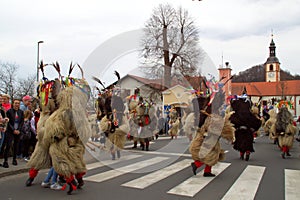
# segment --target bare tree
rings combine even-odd
[[[15,88],[16,88],[17,81],[17,77],[16,76],[18,67],[16,64],[10,63],[7,62],[7,63],[0,62],[0,89],[1,93],[9,94],[13,100],[14,97],[16,92]]]
[[[5,94],[9,94],[11,97],[11,99],[17,98],[21,98],[23,96],[28,95],[33,96],[35,92],[35,75],[30,75],[26,78],[20,80],[17,76],[17,72],[19,68],[20,67],[16,64],[12,63],[5,62],[7,63],[1,62],[0,63],[0,92]]]
[[[200,47],[198,46],[199,36],[199,30],[195,27],[194,22],[189,16],[188,11],[180,7],[176,10],[168,4],[164,5],[161,4],[153,10],[153,14],[147,22],[144,31],[145,35],[142,41],[142,50],[141,56],[144,60],[144,70],[156,78],[164,76],[164,86],[168,88],[171,86],[171,77],[172,73],[179,73],[183,75],[192,75],[197,72],[196,66],[198,65],[202,55]]]
[[[26,78],[18,80],[18,82],[16,86],[16,96],[20,98],[26,95],[34,96],[35,92],[36,94],[35,88],[36,76],[37,75],[33,74],[31,75],[30,75]]]

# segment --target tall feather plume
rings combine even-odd
[[[117,77],[119,82],[120,78],[120,74],[116,71],[114,71],[114,73]]]
[[[93,76],[92,75],[92,79],[100,84],[103,88],[104,90],[105,88],[105,87],[103,83],[102,84],[101,80]]]
[[[48,65],[49,64],[45,64],[44,65],[43,60],[41,60],[40,65],[39,67],[42,73],[43,77],[45,77],[44,71],[44,67]]]
[[[60,71],[61,73],[59,64],[56,60],[56,63],[52,63],[51,65],[55,68],[59,75],[60,79],[62,78],[61,74]]]
[[[100,94],[101,92],[101,90],[97,87],[95,87]]]
[[[82,75],[82,79],[86,79],[84,77],[84,73],[82,68],[78,63],[77,65],[80,70]]]
[[[75,66],[75,65],[72,64],[72,61],[71,61],[69,69],[69,73],[68,76],[70,76]]]

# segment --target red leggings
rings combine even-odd
[[[211,170],[212,167],[208,165],[205,165],[204,173],[208,173],[212,171]],[[197,168],[201,167],[204,163],[200,161],[197,160],[195,161],[194,162]]]

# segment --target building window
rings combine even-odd
[[[269,71],[273,71],[274,69],[273,70],[273,66],[272,63],[269,67]]]

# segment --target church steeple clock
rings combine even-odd
[[[273,33],[272,36],[271,42],[269,48],[269,56],[265,64],[265,72],[266,82],[276,82],[280,81],[280,63],[277,57],[276,56],[276,47],[273,38]]]

